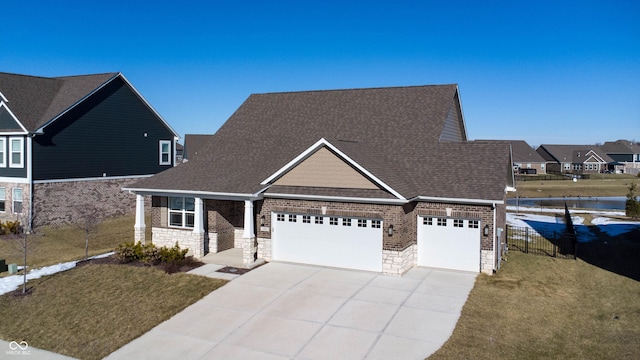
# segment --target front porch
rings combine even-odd
[[[158,246],[173,247],[176,243],[182,248],[190,249],[188,254],[206,263],[213,263],[242,268],[251,268],[263,262],[259,261],[258,246],[255,230],[254,200],[226,200],[206,199],[195,197],[188,201],[182,201],[184,209],[169,208],[169,197],[154,197],[152,204],[152,242]],[[135,230],[135,242],[145,242],[144,199],[143,195],[137,194]],[[176,218],[171,217],[178,213],[178,222],[180,226],[176,226]]]

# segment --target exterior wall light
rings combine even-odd
[[[389,225],[388,230],[387,229],[388,236],[392,236],[394,231],[393,225]]]
[[[483,229],[483,234],[484,236],[488,236],[489,234],[489,225],[485,225]]]

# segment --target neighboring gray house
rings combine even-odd
[[[547,172],[575,174],[594,173],[603,173],[612,170],[614,161],[601,150],[599,146],[595,145],[552,145],[544,144],[539,146],[536,150],[547,162]]]
[[[122,187],[174,166],[176,133],[149,104],[121,73],[112,73],[48,78],[6,73],[0,73],[0,220],[26,218],[39,224],[58,224],[72,221],[80,206],[98,206],[100,216],[107,217],[130,213],[136,197],[121,191]]]
[[[152,241],[159,245],[172,245],[177,241],[198,257],[232,248],[242,248],[244,265],[251,266],[258,260],[285,261],[402,275],[416,265],[491,273],[499,267],[505,220],[505,191],[514,186],[510,144],[468,141],[457,85],[427,86],[274,93],[251,95],[226,122],[188,162],[131,185],[124,189],[137,194],[135,239],[145,241],[145,211],[152,211]],[[144,198],[152,195],[152,206],[145,210]]]
[[[637,175],[640,171],[640,144],[625,140],[618,140],[614,142],[606,142],[600,147],[604,153],[605,153],[616,162],[615,166],[617,171],[615,171]]]

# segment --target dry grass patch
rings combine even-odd
[[[602,269],[581,260],[568,260],[525,254],[512,251],[502,269],[494,276],[480,275],[469,297],[453,335],[445,345],[429,359],[538,359],[542,358],[565,359],[635,359],[640,353],[640,290],[640,282]]]
[[[85,254],[85,235],[78,227],[70,225],[52,227],[44,226],[36,229],[36,233],[29,236],[29,251],[27,261],[29,267],[38,268],[63,262],[83,259]],[[133,235],[134,217],[126,216],[106,220],[99,224],[97,230],[90,235],[89,246],[89,256],[95,255],[113,251],[117,245],[126,242],[133,242]],[[12,234],[0,236],[0,258],[7,259],[6,263],[16,263],[21,266],[23,262],[21,250]],[[5,277],[8,273],[2,273]],[[147,234],[149,239],[151,234]]]
[[[31,294],[24,296],[5,295],[0,297],[0,338],[10,341],[26,341],[32,346],[83,359],[100,359],[126,344],[224,284],[227,281],[180,273],[169,275],[157,269],[119,265],[87,265],[41,279],[29,281],[28,285],[32,290]]]
[[[613,174],[598,174],[589,179],[582,179],[575,182],[567,180],[522,181],[518,181],[516,185],[517,193],[509,193],[510,198],[516,196],[533,198],[540,197],[561,197],[565,196],[572,197],[588,197],[627,196],[631,182],[640,183],[640,179],[631,175]]]

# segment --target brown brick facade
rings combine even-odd
[[[34,225],[59,225],[73,223],[84,205],[98,207],[100,220],[134,213],[136,204],[136,196],[121,189],[130,185],[140,179],[134,178],[127,179],[117,179],[70,181],[33,184]],[[147,203],[151,197],[146,197]],[[27,195],[25,191],[25,200]]]

